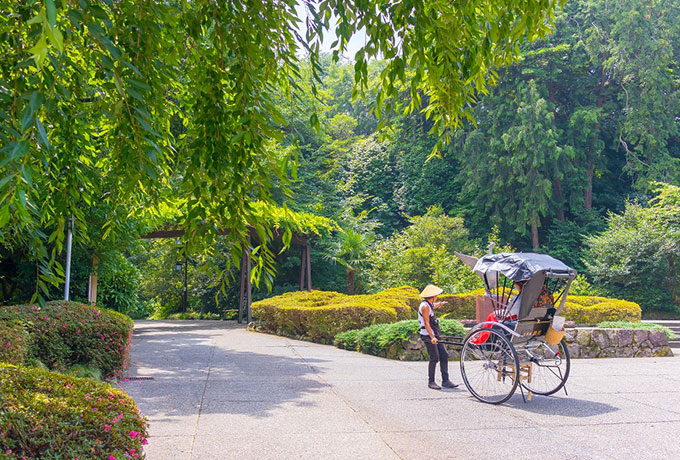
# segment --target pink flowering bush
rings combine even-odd
[[[28,334],[21,321],[2,321],[0,324],[0,362],[5,362],[15,364],[22,364],[26,358],[28,343]]]
[[[43,459],[143,459],[142,449],[148,439],[147,422],[141,415],[135,403],[126,393],[107,384],[30,367],[23,367],[0,363],[0,460]]]
[[[34,305],[11,306],[0,308],[0,323],[12,322],[17,331],[25,328],[28,334],[28,339],[24,357],[24,363],[37,359],[52,370],[63,370],[77,364],[82,364],[98,368],[104,378],[121,376],[128,362],[133,323],[129,317],[114,311],[73,302],[57,301],[48,303],[44,308]],[[0,354],[0,361],[7,361],[21,364],[20,360],[3,360]],[[0,332],[0,338],[4,335]]]

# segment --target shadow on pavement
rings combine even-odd
[[[310,365],[327,362],[319,359],[302,359],[286,346],[269,347],[273,353],[261,353],[243,350],[245,344],[238,343],[239,337],[228,338],[211,332],[216,329],[242,329],[242,327],[204,324],[178,324],[145,325],[133,333],[132,362],[128,373],[130,377],[153,377],[153,380],[132,380],[120,382],[118,386],[129,394],[137,403],[143,414],[151,419],[152,423],[179,423],[180,417],[197,415],[200,407],[201,414],[240,414],[259,418],[268,417],[271,411],[284,404],[294,407],[314,407],[314,402],[304,396],[329,388],[314,373]]]
[[[619,411],[620,409],[609,404],[563,396],[562,397],[533,395],[532,400],[525,403],[520,395],[516,395],[504,404],[505,406],[524,411],[539,414],[579,418],[596,416]]]

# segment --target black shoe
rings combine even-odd
[[[430,389],[441,390],[441,387],[434,382],[430,382],[428,385],[428,386]]]
[[[454,383],[449,380],[444,380],[446,381],[442,382],[442,387],[447,388],[456,388],[460,385]]]

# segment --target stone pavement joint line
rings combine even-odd
[[[573,360],[568,384],[569,396],[561,392],[553,397],[534,396],[531,402],[524,403],[519,391],[503,405],[493,406],[477,402],[462,385],[458,389],[434,391],[427,388],[427,363],[394,361],[328,346],[247,331],[234,323],[213,321],[137,321],[133,335],[130,375],[153,375],[155,380],[120,382],[120,387],[131,395],[149,421],[149,444],[145,450],[147,460],[410,460],[482,460],[486,459],[523,460],[662,460],[680,458],[680,443],[676,442],[680,426],[680,357]],[[452,381],[462,383],[458,362],[449,363]]]
[[[198,430],[200,420],[201,412],[203,408],[203,404],[205,399],[205,395],[208,384],[210,377],[212,358],[213,358],[216,345],[213,343],[210,354],[210,359],[209,357],[208,364],[207,373],[199,407],[196,419],[196,423],[193,436],[192,437],[191,447],[189,459],[193,459],[194,447]]]

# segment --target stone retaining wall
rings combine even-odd
[[[645,357],[674,356],[669,346],[667,337],[663,331],[651,330],[609,329],[588,328],[566,329],[565,338],[571,358],[597,358],[620,357]]]
[[[673,356],[672,352],[668,345],[667,337],[663,331],[619,329],[575,328],[566,330],[565,339],[571,358],[600,358],[623,357],[650,357]],[[411,361],[428,360],[425,346],[419,336],[414,335],[409,340],[392,345],[386,352],[384,357],[392,359]],[[451,360],[458,360],[460,351],[451,345],[446,345]]]

